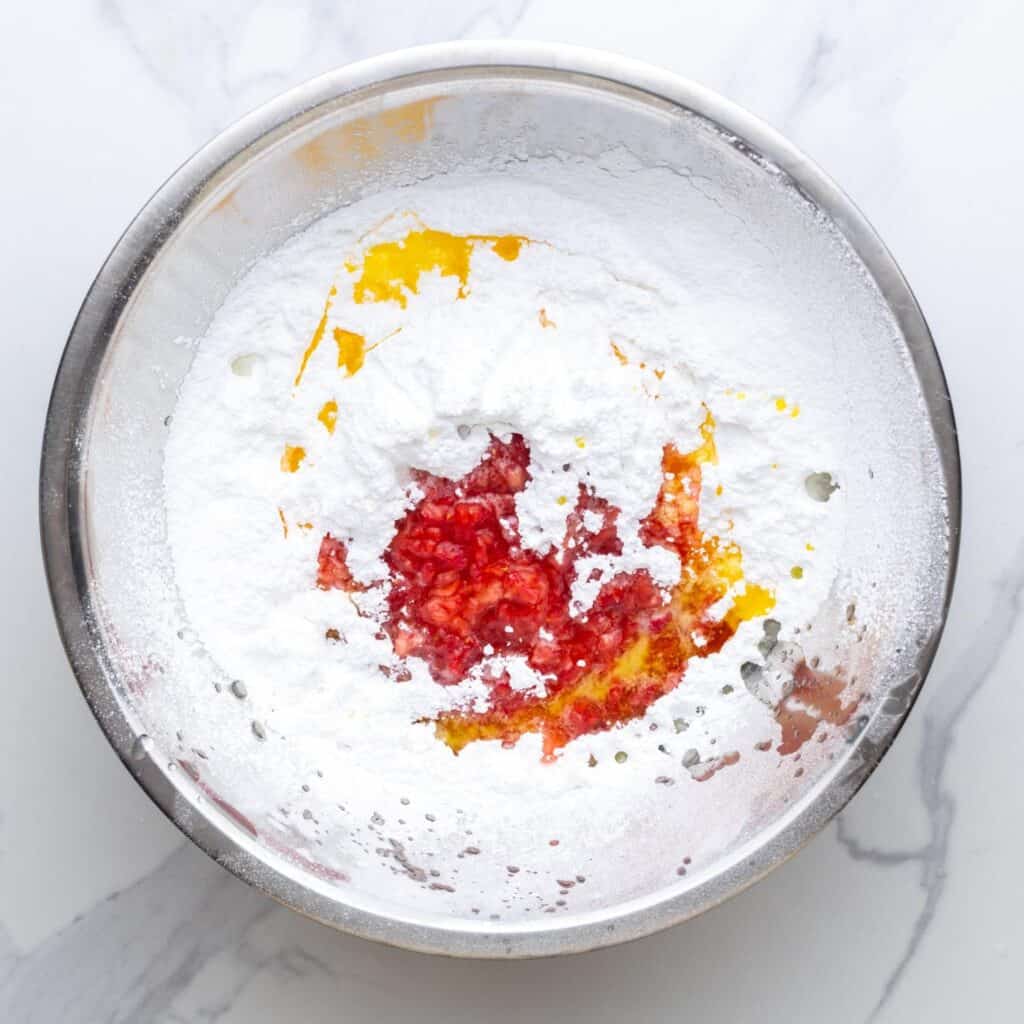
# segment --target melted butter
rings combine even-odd
[[[615,341],[611,341],[610,344],[613,354],[619,363],[624,366],[630,365],[630,360],[624,351]],[[652,368],[652,372],[659,382],[664,378],[666,372],[662,369],[656,369]],[[647,369],[647,363],[642,361],[637,364],[641,370]],[[644,385],[644,392],[649,395],[650,393]],[[656,398],[661,396],[653,395]]]
[[[408,293],[417,293],[422,274],[437,270],[441,276],[455,276],[459,282],[458,298],[464,298],[467,293],[471,256],[475,244],[486,244],[503,260],[512,261],[518,258],[522,246],[529,239],[512,235],[457,235],[430,229],[409,232],[402,241],[377,243],[366,250],[363,257],[360,276],[353,285],[353,298],[357,303],[394,301],[405,309]]]
[[[329,291],[320,320],[303,355],[299,369],[294,380],[294,386],[298,387],[301,381],[309,361],[319,346],[326,331],[330,310],[337,292],[336,286],[332,286]]]
[[[337,402],[332,399],[324,403],[317,416],[317,418],[323,425],[329,434],[333,434],[335,430],[338,411],[338,407]]]
[[[385,153],[407,152],[411,144],[421,142],[425,139],[433,122],[434,109],[440,101],[440,97],[429,97],[388,110],[378,112],[369,117],[358,118],[321,133],[295,150],[292,157],[308,170],[316,174],[335,173],[339,167],[359,167],[378,160]]]
[[[294,446],[286,444],[280,462],[280,467],[283,472],[293,473],[297,471],[300,465],[306,456],[306,452],[304,448],[300,446]]]
[[[354,376],[363,366],[367,350],[365,336],[337,327],[333,331],[333,335],[338,351],[338,367],[346,370],[347,376]]]
[[[520,236],[506,235],[504,236],[469,236],[471,240],[489,242],[492,246],[493,251],[501,258],[510,262],[516,260],[520,253],[522,244],[527,240]]]
[[[747,584],[743,593],[735,597],[732,606],[726,614],[725,621],[734,630],[743,622],[768,614],[774,607],[776,602],[773,593],[762,586]]]
[[[673,451],[677,457],[674,462],[681,463],[680,469],[684,469],[692,461],[698,465],[706,463],[718,464],[718,455],[714,437],[716,426],[716,422],[709,408],[705,406],[705,416],[699,428],[702,443],[694,451],[681,456],[673,447]],[[663,472],[671,471],[663,465]]]

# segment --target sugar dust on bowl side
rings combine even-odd
[[[905,326],[850,242],[790,180],[700,118],[675,111],[670,133],[643,128],[670,115],[593,99],[604,86],[531,92],[482,77],[471,90],[460,78],[441,98],[394,101],[384,141],[343,144],[380,173],[340,201],[325,203],[232,275],[202,323],[163,325],[178,287],[205,284],[158,261],[135,336],[163,349],[141,361],[125,343],[111,347],[107,409],[90,434],[91,501],[117,493],[91,527],[102,631],[145,739],[139,763],[154,761],[189,805],[172,811],[192,833],[198,820],[237,836],[222,861],[290,903],[345,928],[415,947],[486,956],[557,952],[639,935],[713,904],[795,848],[854,791],[899,725],[941,626],[951,558],[946,466]],[[266,188],[247,193],[244,182],[207,197],[203,224],[249,226],[266,211]],[[304,182],[337,166],[328,140],[272,150]],[[529,132],[590,118],[588,133],[572,157]],[[487,159],[468,160],[449,145],[473,115],[487,139]],[[388,144],[433,157],[387,161]],[[142,384],[158,362],[164,375],[148,394]],[[158,463],[131,453],[144,436]],[[159,415],[156,443],[138,424]]]

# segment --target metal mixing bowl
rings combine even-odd
[[[45,433],[41,479],[41,523],[49,583],[61,634],[83,692],[118,755],[160,808],[207,853],[243,879],[307,915],[353,933],[415,949],[474,956],[528,956],[578,951],[640,936],[693,916],[747,886],[792,854],[845,804],[873,770],[907,716],[935,652],[946,614],[955,566],[960,508],[959,465],[952,413],[941,368],[923,317],[898,268],[867,222],[829,179],[774,131],[704,88],[634,62],[562,46],[463,44],[422,48],[361,63],[318,78],[249,115],[206,146],[170,179],[132,223],[100,272],[74,325],[55,383]],[[685,785],[636,795],[636,817],[572,855],[593,866],[600,884],[578,885],[563,913],[495,912],[511,858],[534,857],[518,886],[558,886],[575,825],[569,826],[561,847],[528,852],[524,829],[543,809],[510,801],[472,823],[486,854],[472,859],[480,894],[473,909],[462,896],[416,884],[394,862],[350,853],[356,826],[332,820],[328,855],[303,832],[297,807],[262,806],[230,760],[199,760],[186,749],[204,717],[200,702],[183,713],[180,697],[197,677],[218,673],[187,632],[166,543],[161,496],[164,439],[192,350],[175,339],[199,337],[229,290],[255,260],[324,213],[364,195],[471,165],[500,169],[554,153],[572,161],[626,153],[636,165],[667,169],[679,183],[662,196],[666,217],[677,216],[680,202],[697,202],[725,245],[747,230],[784,243],[764,247],[789,281],[805,281],[809,306],[827,308],[835,360],[848,384],[848,472],[843,478],[850,522],[841,572],[805,643],[869,683],[870,698],[855,723],[781,783],[760,781],[729,841],[679,875],[680,839],[697,834]],[[417,834],[449,868],[463,837]],[[731,789],[723,783],[715,807],[727,818]],[[859,600],[858,631],[847,624],[850,597]],[[580,798],[599,807],[600,791]]]

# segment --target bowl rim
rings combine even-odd
[[[644,936],[691,918],[743,890],[794,854],[832,819],[867,780],[902,727],[932,663],[948,615],[956,571],[961,527],[961,473],[956,427],[945,375],[927,323],[898,265],[863,214],[819,167],[768,124],[707,88],[668,71],[610,53],[559,44],[502,41],[444,43],[406,49],[338,68],[285,92],[229,126],[186,161],[157,191],[119,238],[84,299],[61,357],[47,411],[40,467],[39,514],[45,571],[60,636],[81,691],[117,755],[164,814],[205,852],[244,881],[305,915],[346,932],[408,949],[458,956],[497,958],[576,953]],[[718,126],[739,150],[782,171],[802,194],[832,220],[861,259],[896,319],[924,396],[944,480],[948,547],[940,617],[919,655],[915,673],[900,688],[898,708],[872,716],[855,744],[859,755],[815,788],[767,843],[686,891],[608,908],[572,923],[495,928],[486,922],[422,923],[357,908],[310,885],[308,876],[260,856],[260,846],[208,805],[189,800],[165,766],[146,756],[138,720],[117,693],[90,633],[83,491],[83,438],[101,363],[121,317],[151,263],[217,174],[251,148],[298,119],[365,89],[414,84],[419,77],[475,71],[490,73],[529,72],[555,80],[595,81],[694,113]]]

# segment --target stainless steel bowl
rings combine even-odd
[[[874,769],[910,710],[940,640],[954,574],[960,515],[959,465],[953,416],[941,368],[923,317],[897,266],[867,222],[828,178],[772,129],[698,85],[628,60],[562,46],[457,44],[411,50],[344,68],[295,89],[228,128],[175,174],[132,223],[97,276],[72,331],[54,386],[44,440],[41,479],[41,524],[49,584],[62,637],[82,690],[118,755],[160,808],[207,853],[246,881],[305,914],[353,933],[410,948],[466,956],[527,956],[579,951],[636,937],[690,918],[750,884],[797,850],[845,804]],[[192,352],[174,339],[200,336],[229,289],[257,258],[326,211],[385,185],[398,185],[474,163],[497,168],[555,152],[577,158],[627,152],[641,165],[658,165],[698,185],[730,225],[790,239],[771,256],[785,270],[806,274],[808,292],[834,311],[835,357],[849,381],[849,476],[844,480],[851,517],[843,572],[814,623],[818,647],[871,683],[859,721],[796,777],[757,794],[758,813],[740,823],[732,842],[682,877],[668,870],[680,853],[663,849],[688,829],[685,803],[644,803],[642,816],[585,856],[622,864],[562,914],[481,913],[375,865],[352,872],[335,869],[270,807],[242,803],[231,763],[199,762],[186,753],[167,709],[181,680],[214,667],[180,640],[182,616],[165,539],[161,497],[164,427]],[[520,842],[505,807],[493,876],[505,883],[503,850]],[[554,884],[561,861],[537,855],[531,886]],[[844,612],[853,593],[861,602],[863,624],[854,637]],[[343,849],[350,835],[339,820],[330,841]],[[674,193],[664,195],[666,217],[673,216]]]

